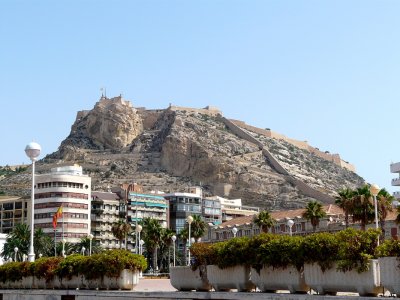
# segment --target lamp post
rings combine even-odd
[[[139,254],[142,255],[143,251],[143,246],[145,242],[141,239],[139,242]]]
[[[66,240],[64,237],[62,240],[62,256],[65,258],[66,257],[65,252],[65,248]]]
[[[82,250],[82,255],[85,255],[86,248],[83,246],[82,245],[81,252]]]
[[[89,256],[91,256],[92,252],[92,241],[94,236],[92,235],[94,234],[89,234],[88,237],[90,242],[89,245]]]
[[[190,249],[191,243],[191,224],[193,221],[193,217],[189,215],[186,219],[189,225],[188,228],[189,228],[188,237],[189,246],[188,253],[188,265],[192,264],[191,263]]]
[[[17,261],[17,254],[19,249],[17,248],[19,247],[15,247],[14,250],[15,254],[14,259],[14,261]]]
[[[370,191],[373,196],[374,200],[374,204],[375,218],[375,226],[377,230],[379,228],[378,219],[378,209],[377,200],[377,196],[380,190],[379,186],[376,184],[372,184],[370,188]],[[378,237],[377,245],[379,245],[379,239]]]
[[[237,235],[238,229],[235,227],[233,227],[232,229],[233,237],[236,238],[236,233]]]
[[[171,238],[173,245],[173,266],[175,267],[176,260],[175,259],[175,247],[176,237],[174,234]]]
[[[135,252],[136,254],[140,252],[140,244],[138,248],[138,242],[139,244],[141,239],[140,235],[142,230],[142,226],[141,225],[137,225],[136,228],[136,232],[137,236],[135,246]]]
[[[287,222],[287,226],[289,227],[289,233],[291,237],[292,235],[292,228],[294,224],[294,221],[291,219],[290,218]]]
[[[29,157],[32,162],[32,177],[31,198],[31,210],[30,243],[28,258],[29,261],[32,262],[35,260],[34,245],[33,241],[34,237],[34,184],[35,162],[41,151],[41,146],[35,142],[31,142],[26,146],[25,151],[26,155]]]

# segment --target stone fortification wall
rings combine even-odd
[[[159,118],[165,111],[165,109],[149,110],[144,109],[146,108],[137,108],[137,111],[140,116],[141,116],[144,130],[150,130],[152,129]]]
[[[268,161],[278,173],[282,174],[287,176],[288,181],[292,183],[295,186],[305,195],[324,202],[331,203],[335,200],[330,196],[311,187],[302,181],[290,175],[289,173],[275,158],[263,145],[263,144],[242,129],[232,121],[222,117],[221,119],[224,123],[233,133],[242,138],[259,146],[262,151],[263,155],[267,158]]]
[[[108,97],[103,96],[100,98],[99,103],[101,105],[108,106],[116,102],[125,106],[127,106],[131,108],[133,108],[132,104],[130,101],[122,99],[122,95],[119,96],[111,98],[106,98]]]
[[[282,134],[273,131],[269,129],[263,129],[259,128],[249,125],[242,121],[236,120],[229,120],[236,125],[243,128],[261,135],[271,138],[280,139],[285,141],[297,147],[308,151],[326,160],[334,162],[336,164],[353,172],[355,172],[355,166],[341,159],[339,154],[332,154],[328,152],[324,152],[319,150],[319,149],[309,145],[307,141],[301,141],[289,138]]]
[[[206,115],[215,116],[222,115],[222,112],[218,109],[217,108],[212,106],[208,106],[204,108],[200,109],[186,107],[176,106],[170,105],[168,109],[172,110],[173,111],[183,111],[195,113],[206,114]]]

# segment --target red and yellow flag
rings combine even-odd
[[[61,205],[53,216],[53,227],[55,230],[57,226],[57,222],[58,218],[62,217],[62,213],[63,213],[62,209],[62,205]]]

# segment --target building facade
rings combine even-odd
[[[35,228],[42,228],[44,232],[56,238],[60,241],[64,238],[68,242],[79,242],[81,238],[86,237],[91,231],[90,209],[91,193],[91,178],[82,172],[82,167],[76,165],[53,168],[49,174],[35,175],[35,193],[34,224]],[[56,229],[53,228],[53,216],[61,206],[62,208],[62,217],[57,219]]]
[[[30,202],[30,199],[24,199],[20,197],[0,196],[0,212],[1,210],[0,219],[0,233],[6,234],[12,231],[15,226],[20,223],[24,223],[27,224],[28,220],[27,213],[28,215],[28,202]]]
[[[114,249],[120,247],[119,240],[113,235],[112,230],[112,226],[120,220],[120,198],[118,194],[110,192],[100,192],[92,191],[91,196],[92,199],[91,204],[91,229],[93,236],[93,240],[99,243],[102,248],[107,249]]]
[[[400,162],[396,163],[392,163],[390,166],[390,169],[391,173],[395,173],[397,174],[397,178],[393,178],[391,184],[393,186],[400,186]],[[400,191],[395,191],[393,194],[393,195],[396,199],[400,200]]]

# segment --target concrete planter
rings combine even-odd
[[[201,291],[210,291],[212,287],[211,286],[207,278],[206,268],[203,266],[201,266],[194,271],[192,270],[190,266],[177,266],[175,267],[170,267],[170,279],[171,285],[175,288],[180,291],[188,291],[192,290]]]
[[[59,278],[60,288],[63,289],[78,289],[82,287],[83,285],[83,276],[81,275],[77,276],[73,276],[70,278]]]
[[[400,259],[397,257],[382,257],[378,259],[380,267],[381,275],[381,282],[382,286],[388,290],[393,294],[397,294],[399,298],[400,292]]]
[[[255,269],[251,267],[251,280],[261,292],[275,292],[278,290],[288,290],[292,293],[306,293],[310,289],[305,280],[304,272],[300,272],[294,267],[291,266],[284,269],[282,268],[263,267],[259,272]]]
[[[140,273],[139,271],[133,272],[130,270],[126,269],[121,272],[119,277],[109,277],[105,276],[103,279],[103,285],[106,289],[113,290],[133,290],[135,286],[139,283],[139,277]]]
[[[359,293],[360,296],[374,296],[383,291],[380,282],[380,272],[378,260],[370,260],[370,267],[368,271],[359,273],[355,270],[345,272],[337,271],[335,265],[332,269],[326,270],[323,272],[318,264],[306,264],[304,267],[304,271],[306,283],[314,290],[321,294],[335,294],[338,292],[352,292]]]
[[[217,291],[228,291],[232,289],[236,289],[239,291],[250,291],[255,289],[255,285],[250,279],[250,267],[241,265],[222,269],[215,265],[207,265],[207,277],[209,281],[213,288]]]

